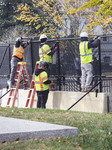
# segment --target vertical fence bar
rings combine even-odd
[[[57,55],[58,57],[58,81],[59,87],[59,91],[61,91],[61,82],[60,69],[60,45],[58,45]]]
[[[109,96],[107,96],[107,113],[111,112],[110,111],[109,106]]]
[[[30,41],[31,42],[30,46],[31,44],[30,48],[31,52],[31,57],[32,69],[32,73],[33,75],[34,66],[33,53],[33,48],[32,41],[32,37]]]
[[[99,39],[98,53],[99,53],[99,69],[100,81],[101,81],[100,84],[100,92],[102,92],[102,84],[101,77],[102,73],[101,60],[101,43]]]
[[[9,45],[9,76],[11,72],[11,62],[10,64],[11,58],[11,53],[10,42]]]

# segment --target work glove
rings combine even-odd
[[[56,47],[53,49],[58,50],[58,46],[54,46]]]
[[[51,80],[51,84],[53,84],[53,80]]]
[[[50,85],[54,85],[53,86],[55,85],[52,79]]]
[[[55,90],[55,85],[51,79],[50,88],[50,90],[53,91]]]
[[[29,44],[32,42],[29,40],[26,42]]]
[[[100,40],[102,38],[100,37],[96,38]]]
[[[96,36],[92,39],[94,40],[98,40],[96,39],[100,40],[102,38],[100,36]]]
[[[98,37],[99,36],[94,36],[93,40],[96,40]]]

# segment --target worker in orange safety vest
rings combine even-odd
[[[14,87],[14,77],[16,72],[17,64],[18,62],[22,62],[24,58],[24,48],[25,48],[30,44],[30,40],[26,42],[23,42],[23,38],[22,37],[18,37],[16,40],[16,42],[14,46],[13,53],[11,61],[11,70],[10,79],[6,82],[8,83],[8,87],[9,89],[13,87]]]

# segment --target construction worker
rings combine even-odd
[[[48,43],[47,45],[47,36],[44,34],[43,33],[40,37],[40,39],[39,39],[41,42],[39,49],[40,64],[39,66],[41,66],[41,62],[48,62],[49,64],[49,68],[47,69],[48,77],[50,74],[50,67],[52,63],[52,58],[53,54],[57,51],[55,50],[58,50],[58,43],[54,44],[56,45],[52,47],[49,47]]]
[[[46,62],[42,62],[41,65],[41,67],[37,68],[35,72],[35,85],[37,93],[38,100],[37,103],[37,108],[46,108],[46,104],[48,97],[49,89],[49,85],[51,82],[52,81],[48,79],[48,75],[46,71],[48,68],[49,64]]]
[[[13,87],[14,87],[14,77],[16,72],[17,64],[18,62],[22,62],[24,58],[24,48],[25,48],[30,44],[30,40],[26,42],[23,42],[23,38],[22,37],[18,37],[16,40],[16,42],[14,46],[13,53],[11,61],[11,70],[10,79],[7,81],[9,89]]]
[[[81,41],[79,47],[80,54],[81,64],[81,73],[82,71],[81,84],[82,92],[86,92],[90,90],[91,86],[91,84],[93,76],[93,68],[92,63],[93,59],[92,52],[92,48],[97,48],[99,45],[99,38],[98,38],[94,40],[88,41],[88,34],[86,32],[82,32],[80,35]]]

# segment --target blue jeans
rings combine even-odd
[[[12,58],[11,61],[11,70],[10,79],[11,85],[14,85],[14,78],[16,71],[18,60]]]

